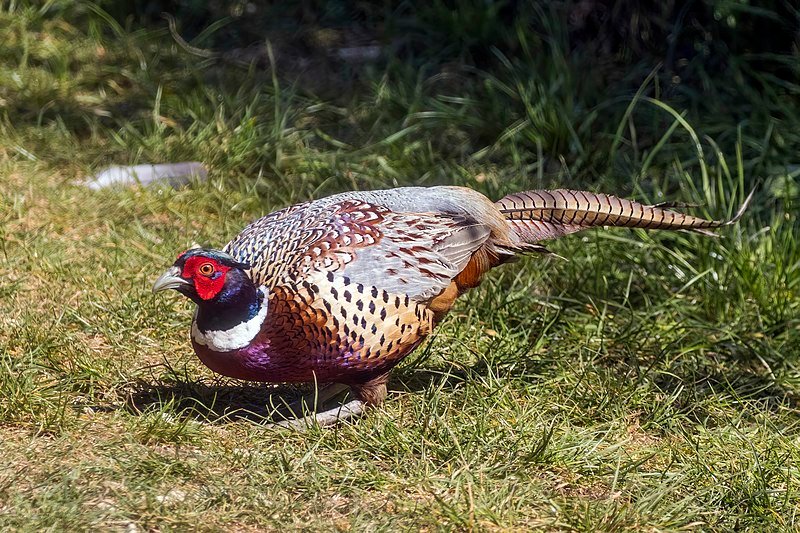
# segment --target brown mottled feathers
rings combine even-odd
[[[353,282],[346,278],[328,273],[323,277],[294,290],[279,286],[273,291],[270,301],[270,311],[276,319],[268,322],[262,334],[277,353],[286,354],[286,374],[306,375],[314,372],[316,379],[323,382],[331,380],[349,382],[365,376],[388,370],[427,336],[431,329],[431,316],[424,306],[418,305],[406,296],[394,295],[378,289]]]
[[[269,291],[269,313],[260,341],[269,341],[271,350],[280,353],[283,381],[305,381],[313,374],[318,381],[335,380],[345,382],[384,371],[398,362],[430,333],[435,317],[443,316],[455,298],[443,309],[429,309],[428,303],[449,287],[489,237],[491,229],[458,211],[434,213],[395,211],[383,204],[398,204],[396,198],[370,197],[369,193],[355,193],[292,207],[254,222],[225,248],[239,260],[251,264],[250,275],[257,285],[264,285]]]
[[[520,253],[545,250],[535,243],[599,225],[662,229],[683,229],[703,232],[737,221],[745,207],[730,221],[712,221],[608,195],[569,190],[531,191],[509,195],[495,203],[473,190],[457,187],[434,187],[346,193],[284,209],[253,222],[224,249],[239,261],[250,264],[249,276],[268,291],[269,313],[257,341],[269,346],[277,380],[361,383],[377,379],[415,348],[452,306],[458,296],[480,282],[485,272]]]

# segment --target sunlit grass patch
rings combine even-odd
[[[797,528],[800,271],[796,145],[800,114],[789,98],[755,90],[704,103],[680,89],[665,93],[662,70],[635,66],[614,86],[599,85],[572,61],[561,35],[543,44],[532,39],[518,55],[489,50],[492,63],[409,66],[401,58],[365,68],[351,92],[326,100],[259,63],[250,66],[197,58],[176,45],[165,29],[128,29],[89,5],[52,2],[43,7],[3,7],[0,16],[0,484],[0,528],[19,529],[391,529],[713,530]],[[195,243],[220,246],[256,217],[288,204],[344,190],[441,183],[468,185],[496,198],[514,190],[552,186],[582,187],[644,200],[696,203],[699,214],[729,218],[753,186],[758,190],[743,221],[712,238],[691,234],[599,229],[548,244],[562,259],[536,256],[502,267],[464,297],[430,340],[396,369],[388,402],[355,423],[301,433],[271,430],[264,423],[279,392],[293,397],[298,389],[246,384],[215,376],[194,357],[187,338],[192,309],[182,300],[153,297],[149,285],[178,252]],[[209,179],[178,190],[140,189],[89,191],[79,182],[106,165],[198,159],[209,167]],[[753,120],[737,122],[719,106],[746,105],[753,108]]]

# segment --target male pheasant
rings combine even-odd
[[[384,401],[389,371],[422,342],[462,293],[479,284],[485,272],[524,253],[548,251],[537,243],[596,226],[697,231],[701,233],[733,223],[741,217],[750,197],[730,221],[707,220],[671,210],[676,204],[646,205],[609,195],[561,189],[514,193],[494,202],[478,192],[462,187],[408,187],[366,192],[348,192],[285,208],[252,222],[221,251],[195,248],[184,252],[154,284],[153,292],[174,288],[198,304],[191,328],[192,345],[200,360],[211,369],[227,376],[254,381],[338,383],[349,386],[355,399],[344,406],[317,415],[317,421],[325,425]]]

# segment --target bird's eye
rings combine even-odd
[[[213,265],[210,263],[203,263],[198,269],[201,275],[209,276],[213,274],[215,270]]]

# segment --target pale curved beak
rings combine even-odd
[[[186,280],[180,276],[180,270],[177,266],[172,266],[159,277],[153,284],[152,291],[154,293],[169,289],[178,289],[181,287],[191,285],[191,282]]]

